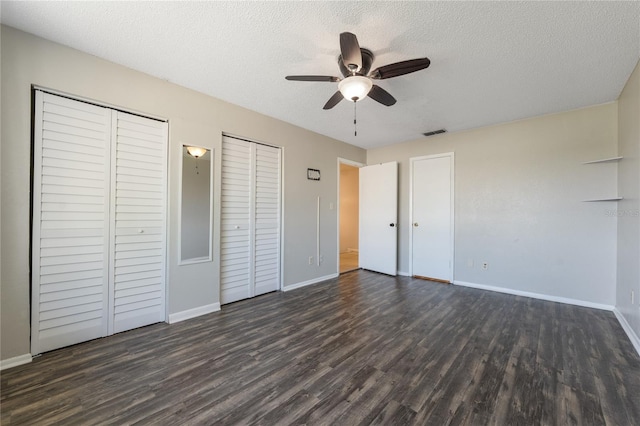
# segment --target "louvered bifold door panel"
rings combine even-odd
[[[280,286],[280,208],[281,204],[280,195],[280,149],[257,144],[256,149],[255,198],[255,221],[254,272],[255,294],[256,295],[278,290]]]
[[[222,208],[221,215],[220,270],[221,302],[224,304],[251,297],[250,286],[250,267],[251,227],[252,221],[250,209],[252,189],[252,144],[224,136],[222,147],[222,189],[221,198]]]
[[[165,320],[165,269],[166,235],[167,123],[120,112],[115,112],[112,127],[112,180],[115,186],[111,199],[112,239],[113,257],[111,261],[112,279],[111,290],[113,303],[110,308],[111,332],[116,333]]]
[[[109,158],[111,110],[104,108],[37,91],[35,99],[34,136],[34,165],[32,255],[32,353],[36,354],[107,335],[108,331],[108,318],[109,182]]]

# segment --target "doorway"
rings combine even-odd
[[[362,164],[342,159],[338,159],[338,191],[339,197],[338,208],[339,206],[338,219],[339,223],[338,230],[338,269],[339,273],[347,272],[358,269],[359,257],[359,169]]]

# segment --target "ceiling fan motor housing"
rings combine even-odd
[[[373,53],[369,50],[364,48],[360,48],[362,56],[362,67],[357,72],[353,72],[345,65],[342,56],[343,55],[339,55],[337,60],[339,67],[340,71],[345,78],[352,75],[367,75],[369,72],[373,63],[374,57]]]

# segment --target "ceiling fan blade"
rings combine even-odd
[[[385,79],[400,76],[421,70],[429,67],[431,61],[427,58],[420,58],[394,63],[380,67],[371,72],[370,77],[373,79]]]
[[[294,81],[302,81],[323,82],[337,82],[341,80],[337,77],[328,76],[310,75],[295,75],[293,76],[286,76],[284,79]]]
[[[336,105],[344,98],[341,92],[337,91],[327,102],[322,109],[327,110],[332,108]]]
[[[390,94],[387,91],[376,85],[373,85],[371,89],[368,94],[369,97],[378,102],[386,106],[390,106],[396,104],[396,99]]]
[[[362,56],[359,44],[357,38],[354,34],[348,32],[340,33],[340,46],[342,59],[346,67],[353,72],[359,71],[362,67]]]

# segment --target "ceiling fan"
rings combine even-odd
[[[370,72],[374,57],[372,51],[360,47],[356,35],[348,32],[340,33],[340,44],[341,54],[338,58],[338,66],[344,78],[330,76],[310,75],[300,75],[286,76],[286,80],[321,82],[338,82],[338,90],[322,108],[326,110],[333,108],[344,98],[356,102],[367,96],[386,106],[390,106],[396,103],[396,99],[385,90],[374,84],[372,80],[378,80],[396,77],[424,69],[430,66],[430,61],[427,57],[403,61],[382,66]]]

